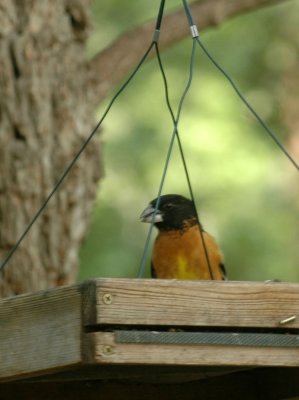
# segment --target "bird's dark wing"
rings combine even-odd
[[[225,267],[223,263],[222,262],[219,266],[220,271],[221,271],[223,281],[224,280],[228,280]]]
[[[152,261],[151,263],[151,277],[153,278],[157,278],[157,277]]]

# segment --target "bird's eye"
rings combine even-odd
[[[173,204],[171,203],[167,203],[169,204],[165,204],[164,207],[167,211],[168,210],[172,208],[173,208]]]

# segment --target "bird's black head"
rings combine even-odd
[[[142,222],[147,222],[151,223],[153,221],[156,227],[160,230],[178,230],[186,228],[184,227],[195,225],[197,222],[196,213],[194,203],[190,200],[180,195],[172,194],[160,196],[160,200],[156,214],[154,214],[156,205],[158,198],[151,201],[146,209],[142,213],[140,217]]]

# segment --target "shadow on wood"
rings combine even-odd
[[[75,400],[97,400],[101,398],[108,400],[151,400],[155,398],[166,400],[182,399],[190,400],[202,398],[206,400],[218,399],[229,400],[273,400],[284,399],[298,395],[299,391],[299,372],[298,368],[284,369],[261,368],[250,371],[244,371],[218,377],[178,384],[152,384],[120,380],[114,381],[97,380],[87,381],[31,382],[6,383],[1,385],[0,400],[28,400],[37,399],[50,400],[54,399]]]

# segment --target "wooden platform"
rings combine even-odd
[[[180,394],[181,399],[194,399],[194,390],[205,399],[269,399],[285,399],[299,394],[299,284],[273,283],[116,279],[96,279],[85,283],[2,300],[0,306],[0,399],[35,399],[33,393],[44,391],[43,400],[51,397],[56,389],[58,399],[78,398],[92,399],[101,394],[106,398],[145,399],[160,395],[162,399],[175,398],[171,393]]]

